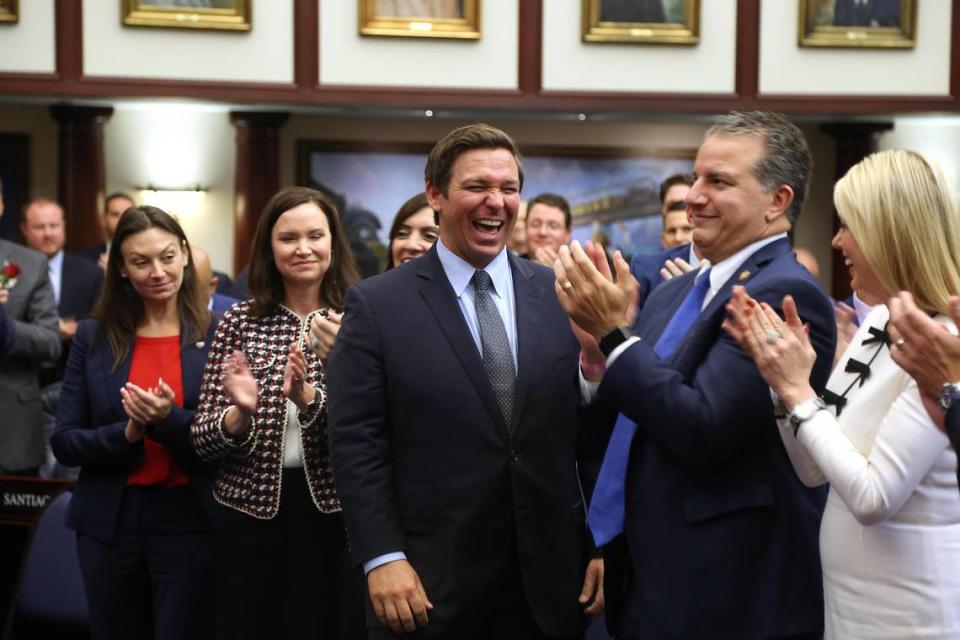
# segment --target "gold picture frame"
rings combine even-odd
[[[481,0],[359,0],[359,32],[361,36],[392,37],[435,38],[462,40],[479,40],[481,35],[480,20]]]
[[[700,0],[582,0],[582,40],[586,43],[617,43],[671,45],[695,45],[699,43],[699,20]]]
[[[19,0],[0,0],[0,23],[17,23],[19,20]]]
[[[798,42],[801,47],[856,48],[914,48],[916,40],[916,0],[869,0],[859,3],[849,0],[799,0]]]
[[[249,32],[252,27],[251,8],[252,0],[122,0],[122,21],[125,26],[164,28],[202,29],[241,32]]]

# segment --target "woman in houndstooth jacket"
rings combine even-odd
[[[214,496],[226,508],[219,549],[218,620],[222,637],[249,638],[364,637],[362,578],[358,568],[350,567],[340,506],[334,488],[327,450],[325,374],[321,360],[303,344],[312,318],[341,308],[346,290],[356,279],[356,269],[336,207],[319,192],[306,188],[290,188],[277,193],[266,206],[253,238],[249,283],[251,299],[231,308],[220,323],[207,364],[192,439],[201,458],[221,461]]]

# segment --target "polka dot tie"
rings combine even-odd
[[[516,376],[513,358],[504,324],[490,293],[492,282],[488,273],[482,270],[477,270],[472,279],[475,294],[474,300],[479,326],[485,371],[496,395],[499,407],[508,427],[508,431],[512,434],[512,417]]]

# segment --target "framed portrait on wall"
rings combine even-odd
[[[699,41],[699,10],[700,0],[582,0],[582,40],[589,43],[617,43],[683,45],[696,45]]]
[[[480,0],[358,0],[359,31],[362,36],[377,36],[464,39],[476,40],[480,38]]]
[[[799,0],[798,38],[800,46],[809,47],[897,48],[913,48],[915,44],[916,22],[916,0]]]
[[[660,250],[661,226],[658,184],[669,175],[691,172],[696,150],[590,147],[523,146],[524,177],[523,200],[545,192],[559,193],[570,202],[573,216],[573,237],[582,241],[592,238],[612,250],[620,249],[627,256]],[[360,270],[365,277],[382,271],[386,263],[387,234],[397,210],[408,198],[424,190],[423,174],[426,157],[433,145],[417,143],[372,143],[308,140],[299,140],[298,145],[297,172],[298,184],[318,189],[332,198],[339,210]]]
[[[19,19],[19,0],[0,0],[0,23],[16,23]]]
[[[251,5],[253,0],[122,0],[122,19],[124,26],[203,29],[234,31],[250,31],[252,27],[251,16]]]

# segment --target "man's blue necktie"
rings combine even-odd
[[[625,516],[625,480],[631,445],[637,425],[623,414],[619,414],[608,445],[593,494],[588,514],[588,523],[597,546],[603,546],[623,531]],[[654,346],[654,352],[662,359],[669,358],[697,318],[710,286],[709,267],[698,275],[694,285],[673,316]]]

